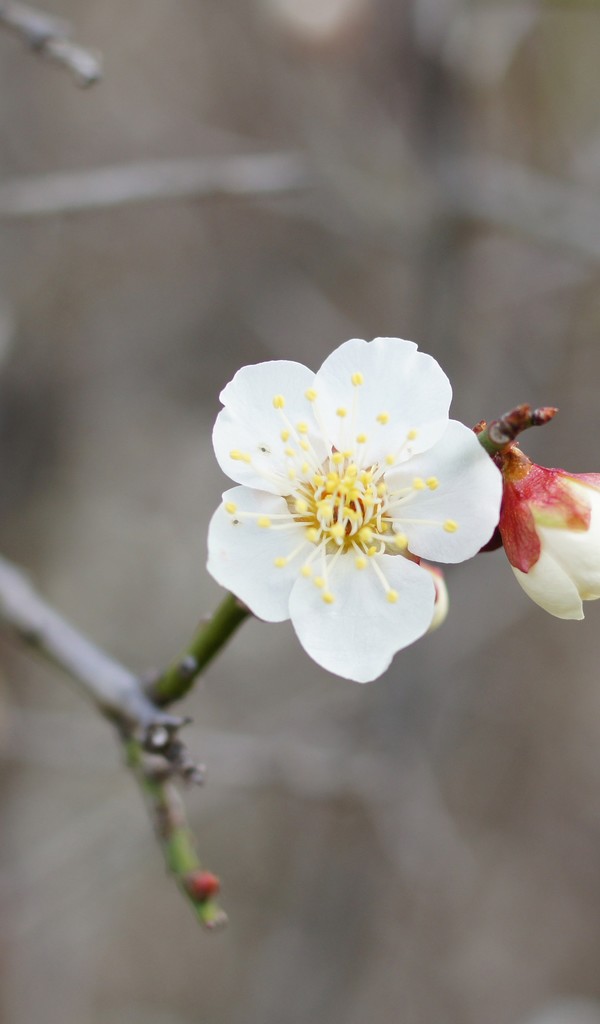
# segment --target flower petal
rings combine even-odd
[[[289,518],[290,529],[278,530],[276,519],[269,528],[259,527],[257,518],[244,518],[244,513],[272,516],[288,512],[285,500],[277,496],[243,487],[235,487],[224,493],[223,503],[214,514],[209,527],[208,542],[208,570],[217,581],[236,595],[260,618],[273,622],[284,621],[290,617],[288,607],[290,592],[299,574],[300,554],[284,567],[276,567],[274,563],[276,558],[289,554],[304,541],[304,529]],[[233,503],[239,509],[232,515],[225,510],[225,503]]]
[[[575,585],[560,564],[547,552],[543,552],[534,566],[526,574],[512,566],[515,577],[527,595],[542,608],[557,617],[564,619],[575,619],[580,620],[584,618],[582,601]]]
[[[490,538],[498,521],[502,494],[502,476],[471,430],[457,421],[450,420],[443,436],[431,450],[385,476],[390,490],[399,490],[416,479],[437,481],[437,486],[415,491],[411,498],[397,510],[402,532],[407,536],[409,549],[418,556],[444,562],[458,562],[474,556]]]
[[[307,457],[315,469],[325,456],[325,447],[315,425],[312,404],[304,395],[314,382],[314,373],[302,364],[282,360],[261,363],[241,368],[219,396],[225,407],[218,416],[213,433],[213,445],[218,462],[225,473],[237,482],[276,494],[287,494],[290,490],[290,473],[297,473]],[[315,455],[301,451],[299,441],[307,438],[312,445]],[[297,427],[301,422],[309,431],[303,435],[297,434]],[[282,408],[274,407],[274,399],[283,399]]]
[[[452,394],[450,382],[435,359],[418,351],[415,343],[397,338],[377,338],[370,342],[359,339],[353,339],[341,345],[327,358],[316,375],[314,386],[318,396],[316,408],[326,434],[338,450],[352,449],[360,435],[367,438],[362,447],[360,459],[364,466],[384,459],[386,455],[400,453],[400,461],[428,449],[442,436],[448,421],[448,411]],[[353,383],[353,378],[363,382],[357,385]],[[411,432],[416,432],[416,436],[409,438]]]
[[[430,573],[403,556],[381,555],[368,560],[377,562],[389,584],[398,593],[397,603],[389,603],[372,564],[361,570],[357,569],[352,555],[344,554],[337,560],[329,582],[336,601],[332,604],[325,604],[321,593],[310,579],[299,578],[293,588],[290,599],[290,616],[300,642],[309,655],[322,667],[338,675],[359,682],[371,681],[383,673],[398,650],[409,645],[427,632],[434,614],[435,589]]]

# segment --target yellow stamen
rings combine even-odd
[[[347,409],[343,407],[339,407],[336,411],[336,415],[341,418],[342,418],[346,417],[347,413]]]
[[[237,511],[237,505],[233,502],[230,501],[225,504],[225,508],[227,512],[228,513],[232,515]]]
[[[288,446],[289,447],[286,447],[284,451],[285,455],[291,458],[294,458],[297,454],[295,450]]]
[[[242,452],[236,449],[229,452],[230,458],[235,461],[241,461],[248,464],[251,462],[251,456],[247,453]]]
[[[298,513],[303,514],[308,511],[308,502],[302,498],[298,498],[295,502],[295,508]]]
[[[405,550],[408,545],[408,538],[403,533],[397,533],[394,538],[394,545],[400,550]]]
[[[290,435],[290,431],[286,429],[283,429],[280,434],[281,439],[285,444],[289,439]]]
[[[312,574],[312,569],[310,565],[304,565],[301,569],[301,575],[305,578],[309,578]]]
[[[296,477],[296,471],[294,467],[290,467],[288,471],[288,478],[293,481]]]
[[[355,560],[355,565],[357,569],[362,570],[366,568],[367,564],[367,559],[363,556],[358,556]]]
[[[351,381],[356,388],[364,383],[364,378],[361,372],[356,371],[352,374]]]
[[[297,430],[299,434],[307,434],[309,429],[308,425],[306,422],[302,421],[297,424]]]
[[[357,443],[360,444],[365,444],[367,441],[367,435],[365,434],[359,434],[356,438]]]
[[[388,590],[386,595],[387,597],[387,601],[392,604],[398,602],[398,595],[397,591],[392,589]]]
[[[387,465],[393,465],[395,461],[394,455],[393,454],[389,454],[385,456],[385,461]]]
[[[281,568],[285,567],[287,563],[287,559],[284,557],[277,557],[274,561],[274,565],[279,568]]]
[[[427,478],[426,483],[427,487],[431,490],[437,489],[439,485],[439,481],[437,477],[434,476]]]
[[[341,523],[337,523],[332,526],[329,532],[331,537],[335,539],[341,539],[345,536],[345,531],[344,527]]]
[[[331,455],[332,460],[335,465],[340,465],[344,460],[344,455],[340,452],[334,452],[332,456]]]
[[[377,415],[376,419],[380,424],[385,425],[389,422],[390,416],[388,412],[383,411]]]
[[[262,528],[269,528],[271,525],[271,519],[267,516],[259,516],[257,521],[257,525]]]
[[[309,402],[314,402],[318,396],[318,393],[312,388],[306,389],[305,396]]]
[[[423,490],[426,488],[426,484],[424,480],[419,477],[414,477],[412,485],[414,490]]]
[[[315,586],[320,589],[321,589],[325,586],[325,582],[324,578],[319,576],[320,577],[315,577],[314,582]]]
[[[407,439],[410,441],[415,440],[418,436],[419,432],[417,429],[413,428],[407,432]]]
[[[451,533],[455,533],[458,529],[458,523],[451,519],[449,519],[444,522],[443,527],[446,532]]]
[[[327,591],[322,594],[323,601],[327,604],[332,605],[335,601],[335,597],[331,592]]]
[[[273,401],[273,407],[277,409],[283,409],[285,405],[285,400],[283,395],[278,394],[273,397],[272,403]]]
[[[309,542],[314,543],[318,542],[319,536],[319,530],[314,527],[309,527],[306,531],[306,538]]]

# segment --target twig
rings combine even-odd
[[[153,768],[151,761],[144,754],[141,746],[136,740],[129,740],[126,745],[127,761],[136,778],[145,797],[153,821],[157,839],[161,847],[168,867],[182,893],[191,903],[200,922],[206,927],[213,929],[226,923],[227,918],[216,899],[219,889],[219,880],[215,875],[203,869],[196,850],[193,835],[187,823],[184,806],[175,787],[161,771],[161,767]]]
[[[159,709],[145,693],[139,678],[96,646],[62,617],[37,593],[21,571],[0,557],[0,623],[49,661],[69,674],[103,714],[117,725],[125,747],[128,762],[151,810],[156,832],[169,868],[203,924],[212,928],[226,920],[215,899],[219,880],[201,867],[185,817],[183,805],[171,780],[175,774],[197,782],[201,771],[193,762],[177,734],[177,729],[186,722]]]
[[[249,609],[236,599],[232,594],[228,594],[209,621],[202,624],[197,631],[190,644],[157,679],[151,681],[148,687],[148,695],[159,705],[165,705],[180,699],[188,693],[198,676],[244,620],[250,615]]]
[[[59,174],[8,181],[0,185],[0,217],[24,217],[65,214],[117,207],[122,205],[176,198],[252,197],[261,198],[282,195],[308,187],[311,179],[305,163],[297,153],[281,153],[239,155],[221,158],[161,160],[106,167],[85,172]]]
[[[37,650],[44,658],[68,673],[85,695],[92,699],[102,714],[115,722],[126,731],[137,728],[145,733],[153,729],[173,730],[181,726],[184,720],[161,711],[145,694],[136,676],[95,645],[61,616],[38,594],[22,571],[4,559],[0,558],[0,621],[29,646]]]
[[[0,3],[0,28],[4,28],[19,36],[26,45],[33,51],[65,68],[72,74],[77,84],[83,87],[91,86],[102,77],[102,61],[100,55],[82,47],[70,40],[70,24],[65,21],[18,2]]]

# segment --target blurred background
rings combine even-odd
[[[73,20],[79,41],[104,53],[105,81],[84,92],[6,33],[0,36],[0,435],[2,551],[28,569],[50,601],[136,671],[166,664],[221,595],[204,569],[206,526],[226,484],[213,458],[210,436],[220,390],[241,364],[286,357],[317,366],[343,339],[387,334],[410,338],[437,357],[455,385],[454,416],[470,424],[524,401],[561,407],[555,423],[526,437],[524,447],[537,461],[578,471],[599,470],[600,186],[599,5],[591,0],[474,3],[470,0],[144,0],[48,0],[46,10]],[[60,676],[3,639],[0,701],[0,1019],[3,1024],[518,1024],[600,1024],[600,681],[598,677],[598,606],[579,624],[554,620],[526,600],[500,551],[447,572],[452,614],[442,630],[397,656],[387,676],[364,688],[324,673],[303,654],[290,627],[248,622],[187,702],[189,746],[208,766],[207,786],[186,794],[202,857],[222,878],[230,926],[217,936],[204,934],[167,877],[142,804],[110,730]]]

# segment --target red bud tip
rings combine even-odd
[[[552,407],[548,406],[536,409],[532,411],[531,419],[533,426],[544,425],[554,418],[558,411],[558,407]]]
[[[204,902],[218,894],[220,890],[220,880],[216,875],[208,871],[199,870],[188,874],[184,880],[185,888],[189,895],[197,902]]]

